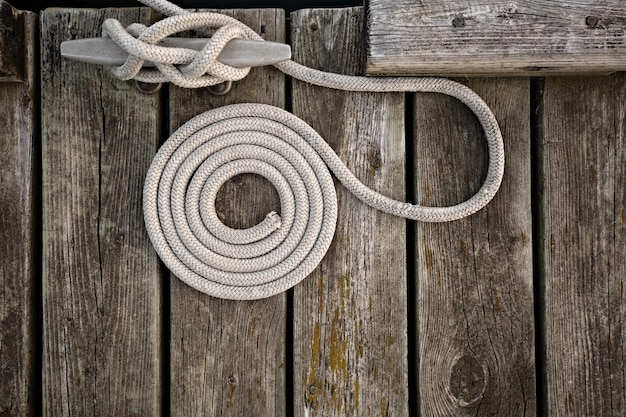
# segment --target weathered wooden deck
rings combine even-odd
[[[160,143],[191,116],[231,102],[261,102],[287,108],[315,127],[363,182],[389,196],[429,205],[460,203],[479,188],[486,166],[482,132],[471,112],[453,99],[433,94],[373,94],[336,92],[288,80],[273,68],[255,69],[225,97],[167,86],[155,95],[143,95],[132,83],[115,80],[105,68],[63,60],[58,51],[62,40],[98,36],[103,18],[148,22],[156,18],[148,9],[47,9],[40,17],[41,37],[37,47],[37,21],[32,14],[16,14],[0,2],[3,22],[22,22],[24,65],[0,76],[0,200],[0,416],[521,416],[626,416],[626,76],[538,78],[475,78],[462,80],[478,92],[496,113],[505,139],[507,163],[502,189],[486,209],[466,219],[446,224],[417,224],[374,211],[338,186],[339,222],[333,244],[318,270],[288,293],[249,303],[209,298],[182,283],[161,266],[143,227],[141,198],[144,175]],[[295,11],[289,22],[281,9],[227,11],[270,40],[284,41],[288,32],[296,61],[328,71],[359,75],[365,70],[364,14],[361,8]],[[226,222],[241,227],[253,224],[279,205],[271,185],[253,176],[243,176],[228,183],[219,194],[220,212]]]

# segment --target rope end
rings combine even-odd
[[[274,230],[276,230],[280,228],[282,224],[282,220],[279,214],[277,214],[274,210],[266,215],[266,220],[267,222],[272,224],[274,228]]]

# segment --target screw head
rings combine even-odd
[[[458,28],[464,27],[466,24],[465,19],[462,17],[455,17],[452,21],[452,23],[453,27]]]
[[[159,83],[149,83],[136,80],[135,79],[135,84],[137,89],[143,93],[146,94],[153,94],[160,90],[163,84]]]
[[[210,92],[215,95],[219,96],[228,94],[231,91],[232,87],[232,81],[226,81],[221,83],[207,87],[209,91]]]
[[[590,27],[594,28],[598,26],[599,20],[597,17],[593,16],[587,16],[585,20],[585,24],[589,27]]]

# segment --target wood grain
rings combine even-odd
[[[339,416],[408,415],[406,232],[405,221],[367,207],[342,187],[338,186],[338,224],[334,240],[325,258],[315,272],[294,289],[294,404],[296,416]],[[326,138],[347,166],[367,185],[390,197],[403,200],[405,192],[404,169],[404,94],[349,93],[324,89],[293,81],[293,111]],[[292,14],[292,40],[295,60],[305,65],[327,71],[348,74],[362,73],[364,63],[364,13],[361,7],[342,9],[301,10]]]
[[[490,106],[499,121],[505,141],[506,162],[504,182],[494,200],[484,209],[468,218],[448,223],[435,224],[417,223],[415,235],[418,309],[419,379],[420,408],[422,416],[532,416],[536,414],[535,384],[530,166],[529,79],[475,79],[468,83]],[[483,133],[474,115],[460,103],[449,97],[432,94],[415,94],[414,131],[415,190],[417,204],[439,206],[461,203],[478,190],[486,173],[486,145]]]
[[[172,276],[171,285],[171,416],[284,416],[286,412],[286,394],[285,387],[286,295],[282,294],[266,299],[254,301],[234,301],[217,299],[198,292]],[[170,126],[172,131],[197,114],[223,105],[244,102],[265,103],[280,107],[285,106],[285,76],[272,67],[253,68],[245,79],[234,83],[232,91],[224,97],[213,96],[207,89],[188,90],[170,86]],[[268,181],[251,174],[236,177],[225,184],[219,192],[216,204],[219,217],[231,227],[242,228],[257,224],[272,210],[280,211],[277,193]],[[285,42],[285,26],[284,11],[277,9],[252,9],[248,10],[219,10],[248,25],[267,40]]]
[[[538,141],[540,154],[542,190],[540,223],[543,233],[540,252],[543,277],[545,281],[545,323],[547,403],[549,416],[626,416],[625,394],[626,390],[626,342],[624,331],[626,312],[626,296],[624,290],[626,279],[626,114],[626,76],[621,74],[609,77],[546,79],[543,94],[542,119],[543,134]]]
[[[605,0],[593,1],[567,0],[555,2],[548,0],[488,1],[472,0],[457,2],[446,0],[368,0],[368,60],[367,73],[373,75],[483,75],[496,76],[589,73],[608,73],[626,69],[626,11],[621,0]]]
[[[151,96],[140,93],[131,82],[119,81],[112,77],[107,68],[64,60],[59,53],[60,42],[67,39],[100,36],[102,20],[112,17],[128,24],[135,21],[149,23],[151,15],[149,9],[47,9],[42,16],[41,70],[42,74],[43,204],[43,416],[120,416],[159,415],[161,411],[161,277],[158,260],[144,228],[141,201],[144,176],[160,140],[159,94]]]
[[[38,76],[36,57],[38,33],[38,19],[36,14],[21,12],[24,33],[16,39],[21,44],[20,53],[14,57],[23,62],[22,82],[0,82],[0,179],[0,278],[0,415],[10,417],[24,416],[29,417],[38,415],[36,408],[38,393],[38,313],[39,290],[37,237],[38,217],[38,179],[37,153],[39,148],[37,80]],[[0,24],[0,39],[7,34],[4,20]],[[4,18],[6,3],[0,2],[0,20]],[[0,40],[0,51],[4,48]]]

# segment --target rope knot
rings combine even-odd
[[[207,12],[200,13],[187,13],[166,18],[150,26],[135,23],[125,28],[116,19],[106,19],[103,24],[103,36],[109,37],[129,55],[125,63],[112,69],[114,75],[123,80],[135,79],[142,82],[155,83],[170,82],[182,87],[189,88],[206,87],[228,81],[236,81],[245,77],[251,68],[238,68],[218,62],[217,57],[228,42],[234,39],[261,39],[258,35],[248,27],[236,20],[224,15]],[[214,33],[205,46],[199,51],[186,48],[167,47],[157,44],[164,38],[188,30],[196,30]],[[146,62],[153,62],[157,69],[143,68]]]
[[[357,92],[428,92],[445,94],[459,99],[477,116],[485,133],[489,156],[488,172],[480,190],[466,201],[449,207],[427,207],[394,200],[367,187],[354,176],[324,139],[302,120],[282,109],[260,104],[239,104],[218,108],[198,115],[179,128],[160,148],[147,173],[144,187],[143,204],[146,229],[155,249],[165,264],[176,276],[196,289],[213,296],[232,299],[259,299],[285,291],[310,274],[318,265],[332,242],[336,224],[338,204],[331,170],[347,190],[371,207],[394,215],[425,222],[443,222],[463,218],[483,208],[496,194],[504,174],[504,145],[497,121],[486,103],[469,88],[452,80],[436,78],[406,77],[375,78],[332,74],[305,67],[292,60],[274,64],[280,70],[296,79],[324,87]],[[228,40],[240,37],[252,40],[263,40],[251,29],[233,18],[213,13],[191,13],[164,0],[140,0],[166,15],[174,15],[148,27],[134,23],[125,30],[117,20],[104,21],[103,31],[130,55],[126,63],[114,69],[114,74],[120,78],[156,83],[170,81],[184,87],[201,87],[244,77],[249,69],[237,69],[217,63],[216,58]],[[274,185],[281,203],[281,214],[271,213],[260,223],[248,229],[231,229],[220,221],[215,208],[216,193],[228,179],[243,172],[264,176]],[[157,44],[160,40],[175,33],[191,29],[216,30],[210,42],[199,52],[183,48],[164,48]],[[145,61],[154,62],[158,70],[151,71],[141,67]]]

